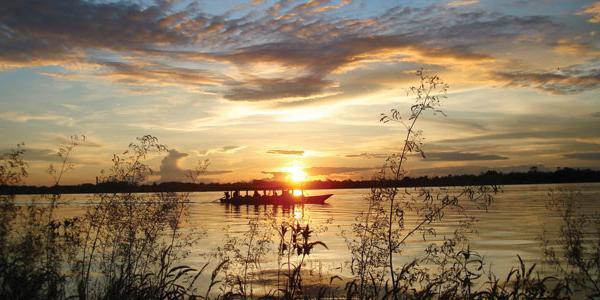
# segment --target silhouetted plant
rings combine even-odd
[[[557,241],[549,238],[546,231],[542,237],[543,247],[547,263],[556,268],[560,275],[564,277],[573,288],[581,291],[590,298],[600,297],[600,214],[596,212],[590,212],[582,211],[579,201],[582,197],[581,192],[570,189],[559,189],[549,191],[547,209],[560,218],[561,222]]]
[[[7,299],[36,299],[40,298],[53,299],[65,298],[65,286],[67,277],[61,268],[74,256],[78,240],[78,218],[55,220],[54,210],[59,203],[60,194],[42,195],[41,200],[46,201],[47,205],[40,205],[33,203],[17,207],[14,202],[14,195],[2,195],[0,242],[0,298]],[[18,184],[27,176],[26,165],[22,157],[25,152],[21,144],[14,151],[1,156],[0,171],[0,184]],[[67,172],[71,165],[70,154],[78,144],[78,137],[72,137],[70,142],[60,146],[57,155],[62,168],[58,171],[51,166],[48,174],[53,175],[55,185],[59,184],[63,174]]]
[[[216,256],[220,261],[225,262],[223,266],[224,281],[221,290],[223,294],[229,297],[237,296],[245,299],[254,297],[254,282],[258,280],[262,261],[269,251],[269,247],[272,243],[271,234],[268,225],[257,217],[249,219],[247,224],[248,228],[241,236],[226,234],[222,245],[216,249]]]
[[[165,193],[146,194],[124,193],[102,193],[96,195],[97,203],[87,211],[82,224],[82,247],[76,268],[78,281],[78,295],[80,299],[93,298],[102,298],[117,299],[122,298],[153,299],[176,298],[188,296],[194,283],[198,278],[200,271],[188,266],[175,266],[176,261],[184,257],[187,249],[193,242],[193,236],[182,234],[179,229],[189,201],[189,194]],[[137,143],[131,143],[128,149],[120,155],[115,154],[112,159],[113,165],[102,181],[123,183],[133,185],[144,182],[153,171],[145,161],[149,155],[167,152],[167,146],[158,143],[158,138],[151,136],[144,136],[137,139]],[[190,288],[183,288],[184,283],[189,284]]]
[[[410,92],[415,96],[415,103],[410,108],[409,115],[405,122],[399,109],[392,109],[389,114],[383,114],[380,120],[384,123],[395,122],[402,124],[407,129],[400,152],[390,155],[385,164],[376,176],[376,183],[367,199],[369,208],[357,217],[357,222],[353,225],[351,237],[347,238],[348,245],[352,253],[351,269],[356,278],[347,288],[360,298],[378,298],[383,289],[386,297],[398,298],[399,294],[404,292],[401,285],[409,271],[406,267],[397,269],[393,258],[400,254],[408,240],[418,234],[424,239],[436,233],[433,223],[441,221],[447,211],[451,210],[469,220],[464,211],[462,201],[469,201],[485,208],[492,200],[492,195],[499,190],[494,186],[483,186],[441,189],[427,189],[423,188],[414,190],[398,188],[398,183],[407,173],[404,166],[409,157],[416,154],[422,157],[426,156],[422,148],[422,132],[416,129],[416,122],[425,112],[444,113],[439,108],[442,99],[446,98],[448,86],[436,75],[427,75],[420,69],[416,74],[420,81],[419,85],[410,88]],[[407,224],[405,217],[409,212],[417,217],[416,224]],[[464,229],[468,227],[469,221],[462,224]]]
[[[485,288],[471,294],[473,298],[478,299],[569,299],[571,294],[567,280],[551,276],[541,277],[538,272],[534,273],[536,265],[534,263],[531,267],[527,268],[521,257],[517,255],[519,262],[519,267],[515,268],[513,266],[503,282],[499,280],[491,271],[488,275],[488,280]]]
[[[314,233],[326,230],[326,225],[329,221],[315,228],[311,226],[310,221],[305,218],[304,214],[300,215],[285,210],[284,217],[276,216],[269,212],[265,213],[265,219],[251,218],[248,222],[248,230],[238,235],[227,235],[222,246],[217,247],[215,256],[225,264],[222,271],[224,279],[220,287],[221,295],[225,298],[240,297],[245,299],[259,297],[293,299],[310,297],[305,292],[305,288],[303,284],[304,267],[306,260],[318,245],[327,248],[325,243],[321,241],[313,241]],[[261,264],[265,257],[272,254],[276,254],[277,258],[276,283],[274,287],[266,287],[265,292],[259,294],[255,292],[254,283],[262,281],[269,282],[268,278],[262,278],[264,270]],[[329,289],[322,287],[317,293],[324,295],[328,293]],[[276,246],[274,253],[271,246]]]
[[[278,257],[285,258],[284,262],[280,264],[283,268],[286,281],[284,287],[280,289],[285,299],[294,299],[302,296],[303,290],[302,272],[305,260],[311,253],[316,246],[320,246],[327,248],[326,244],[321,241],[312,241],[312,237],[314,232],[311,228],[310,223],[303,220],[303,218],[294,218],[290,221],[286,220],[280,223],[278,234],[279,238]]]
[[[27,165],[23,159],[23,156],[25,152],[24,145],[22,142],[21,144],[17,144],[16,148],[12,150],[5,153],[0,154],[0,185],[13,185],[17,184],[22,183],[23,179],[28,176],[27,169]]]

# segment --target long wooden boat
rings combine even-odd
[[[223,197],[218,200],[222,203],[237,205],[287,205],[314,204],[325,204],[325,201],[333,195],[333,194],[316,195],[312,196],[302,195],[296,196],[288,194],[272,196],[261,196],[257,197],[249,196],[243,196],[233,197],[227,198]]]

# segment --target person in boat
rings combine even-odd
[[[260,196],[261,196],[259,192],[255,190],[253,193],[253,198],[256,199],[260,198]]]
[[[230,195],[229,191],[225,191],[224,193],[224,197],[227,201],[228,200],[230,199]]]
[[[240,195],[239,191],[235,190],[233,193],[233,198],[238,198]]]

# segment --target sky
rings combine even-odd
[[[272,178],[291,168],[303,168],[311,179],[369,179],[383,163],[386,156],[401,149],[404,129],[401,125],[379,123],[380,114],[394,108],[406,113],[414,101],[408,87],[419,83],[414,71],[422,68],[427,74],[438,74],[450,87],[440,106],[445,114],[426,114],[416,125],[423,135],[426,158],[411,157],[407,168],[410,176],[476,173],[486,170],[526,170],[533,165],[548,171],[560,167],[600,168],[600,1],[509,0],[497,1],[473,0],[425,1],[307,0],[231,0],[209,1],[168,0],[146,1],[21,0],[1,2],[0,7],[0,151],[5,152],[23,141],[30,172],[27,184],[50,184],[52,178],[44,172],[56,159],[55,150],[72,135],[83,134],[88,140],[73,153],[74,170],[65,176],[63,184],[93,182],[102,169],[109,168],[113,153],[121,153],[136,137],[151,134],[171,150],[148,158],[156,173],[149,179],[155,181],[184,181],[184,172],[207,158],[211,164],[200,180],[220,182]]]

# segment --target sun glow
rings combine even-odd
[[[302,182],[306,181],[308,177],[306,173],[303,171],[303,167],[300,165],[296,163],[293,164],[293,165],[289,167],[284,169],[284,171],[288,173],[288,179],[289,181],[299,183],[297,182]]]
[[[300,168],[296,166],[294,167],[292,167],[289,172],[290,174],[290,180],[294,182],[302,182],[306,180],[307,178],[307,176],[305,172]]]

